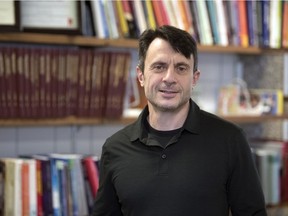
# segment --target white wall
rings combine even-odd
[[[107,137],[123,127],[123,125],[100,125],[96,126],[67,126],[47,127],[43,126],[27,127],[0,127],[0,157],[13,157],[20,154],[43,153],[73,153],[92,154],[100,156],[101,152],[101,148]],[[196,87],[194,96],[201,108],[212,112],[216,111],[217,94],[220,86],[231,82],[236,75],[237,57],[236,55],[226,54],[205,54],[201,53],[199,56],[199,68],[201,72],[200,81]]]

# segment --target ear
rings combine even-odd
[[[136,71],[137,69],[137,77],[141,87],[145,86],[144,85],[144,75],[140,68],[137,66]]]
[[[197,83],[199,79],[200,75],[200,70],[198,70],[194,72],[193,75],[192,85],[193,87],[196,86]]]

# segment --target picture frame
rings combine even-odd
[[[7,1],[0,1],[0,32],[16,32],[20,31],[20,1],[11,0]]]
[[[64,34],[83,35],[83,19],[84,1],[62,1],[21,1],[21,24],[23,33],[24,32],[49,33]]]

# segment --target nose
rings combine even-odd
[[[175,72],[173,68],[174,67],[169,67],[165,73],[164,78],[163,76],[163,81],[169,83],[174,83],[175,81]]]

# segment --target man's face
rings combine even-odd
[[[148,104],[152,105],[155,109],[166,112],[172,112],[182,108],[190,99],[193,87],[198,80],[200,74],[199,70],[193,73],[194,60],[192,54],[190,59],[188,59],[180,53],[174,51],[168,42],[157,37],[150,45],[146,55],[144,72],[137,68],[138,79],[140,83],[144,88],[144,91],[148,101]]]

